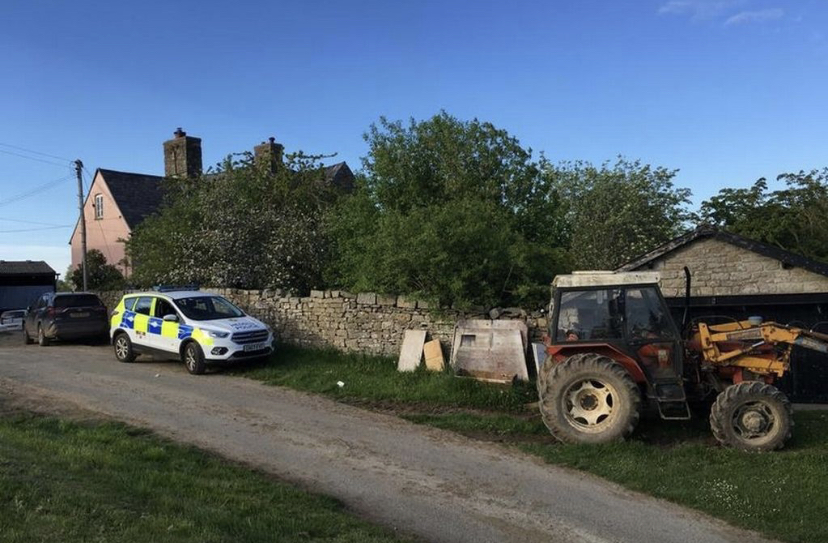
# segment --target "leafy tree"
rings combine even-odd
[[[546,176],[564,204],[572,264],[577,269],[613,269],[681,233],[691,216],[687,209],[690,193],[689,189],[675,187],[672,180],[677,171],[619,158],[614,164],[604,163],[599,168],[587,162],[568,162],[558,165],[546,164]]]
[[[382,118],[364,135],[369,148],[355,193],[341,202],[329,215],[328,226],[335,245],[335,256],[326,272],[329,282],[351,289],[416,295],[447,305],[539,303],[549,295],[547,286],[556,272],[566,268],[560,237],[559,204],[530,152],[505,131],[478,120],[463,122],[443,112],[421,123],[412,119],[407,125]]]
[[[786,188],[770,192],[766,178],[760,178],[749,188],[736,189],[728,188],[720,190],[718,194],[703,202],[700,209],[700,221],[722,227],[729,231],[823,261],[828,261],[828,168],[806,172],[788,173],[778,175],[777,180],[785,182]]]
[[[321,286],[321,275],[327,252],[327,244],[321,222],[323,209],[337,198],[338,192],[327,183],[318,157],[310,157],[300,153],[288,155],[285,163],[272,172],[267,164],[258,164],[249,153],[237,157],[230,157],[213,171],[197,179],[165,179],[166,202],[160,213],[144,221],[133,233],[127,244],[127,251],[134,268],[133,280],[138,284],[147,285],[161,283],[196,283],[218,286],[245,288],[279,287],[302,291]]]
[[[74,289],[74,285],[72,281],[72,275],[74,271],[74,267],[70,264],[67,269],[62,278],[56,282],[56,291],[61,292],[69,292]]]
[[[91,290],[116,290],[121,289],[125,286],[125,281],[123,275],[114,265],[108,264],[106,258],[100,250],[92,249],[87,252],[87,288]],[[67,272],[67,282],[72,284],[67,286],[74,286],[73,290],[81,290],[83,287],[83,274],[82,265]]]

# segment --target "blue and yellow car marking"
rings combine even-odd
[[[144,295],[122,299],[116,308],[111,319],[111,326],[133,331],[136,337],[146,339],[149,334],[182,341],[191,337],[204,347],[215,345],[214,339],[209,333],[197,327],[173,321],[166,321],[159,317],[149,316],[155,313],[155,308],[159,298],[153,297],[149,308],[149,314],[136,312],[126,307],[134,308],[139,298],[143,299]],[[231,319],[231,325],[234,330],[243,330],[257,327],[251,323],[240,322],[236,319]]]
[[[155,317],[150,317],[148,320],[148,333],[156,335],[161,335],[162,326],[163,320],[159,318]]]
[[[134,329],[134,323],[135,313],[131,311],[124,311],[121,321],[120,326],[125,329]]]
[[[161,336],[169,338],[177,338],[179,334],[179,324],[176,322],[166,321],[162,321],[161,328]]]
[[[214,344],[213,338],[209,336],[210,335],[199,328],[195,328],[192,333],[192,337],[202,346],[210,346]]]

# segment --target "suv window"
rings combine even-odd
[[[149,316],[152,303],[152,297],[140,297],[137,302],[134,309],[135,313]]]
[[[96,295],[90,294],[81,294],[75,295],[70,294],[66,295],[55,296],[53,304],[55,308],[63,308],[84,307],[99,306],[103,305],[100,299]]]
[[[125,298],[124,300],[124,304],[125,310],[129,311],[133,311],[133,309],[138,299],[137,297],[133,297],[129,298]]]
[[[162,318],[166,315],[173,314],[173,315],[177,314],[175,310],[171,304],[166,300],[160,298],[156,298],[156,302],[154,311],[153,316],[158,318]]]

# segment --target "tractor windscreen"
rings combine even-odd
[[[557,341],[573,341],[622,339],[623,335],[622,322],[621,289],[602,289],[600,290],[572,291],[561,292],[560,306],[556,336]]]
[[[555,338],[557,343],[582,342],[614,343],[636,357],[651,380],[674,378],[680,368],[677,345],[678,337],[667,308],[655,287],[631,287],[562,291]]]

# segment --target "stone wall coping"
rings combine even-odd
[[[276,332],[278,341],[305,347],[332,348],[344,351],[397,357],[405,329],[426,329],[432,338],[440,340],[446,350],[452,342],[456,322],[462,319],[487,317],[482,307],[465,310],[458,308],[439,308],[412,297],[379,294],[372,292],[355,294],[341,290],[311,290],[304,297],[282,289],[245,289],[204,287],[201,291],[225,296],[247,312],[271,326]],[[500,311],[513,316],[521,316],[533,333],[533,339],[538,340],[543,331],[541,321],[525,311],[508,309]],[[113,307],[128,290],[98,292],[108,307]]]

